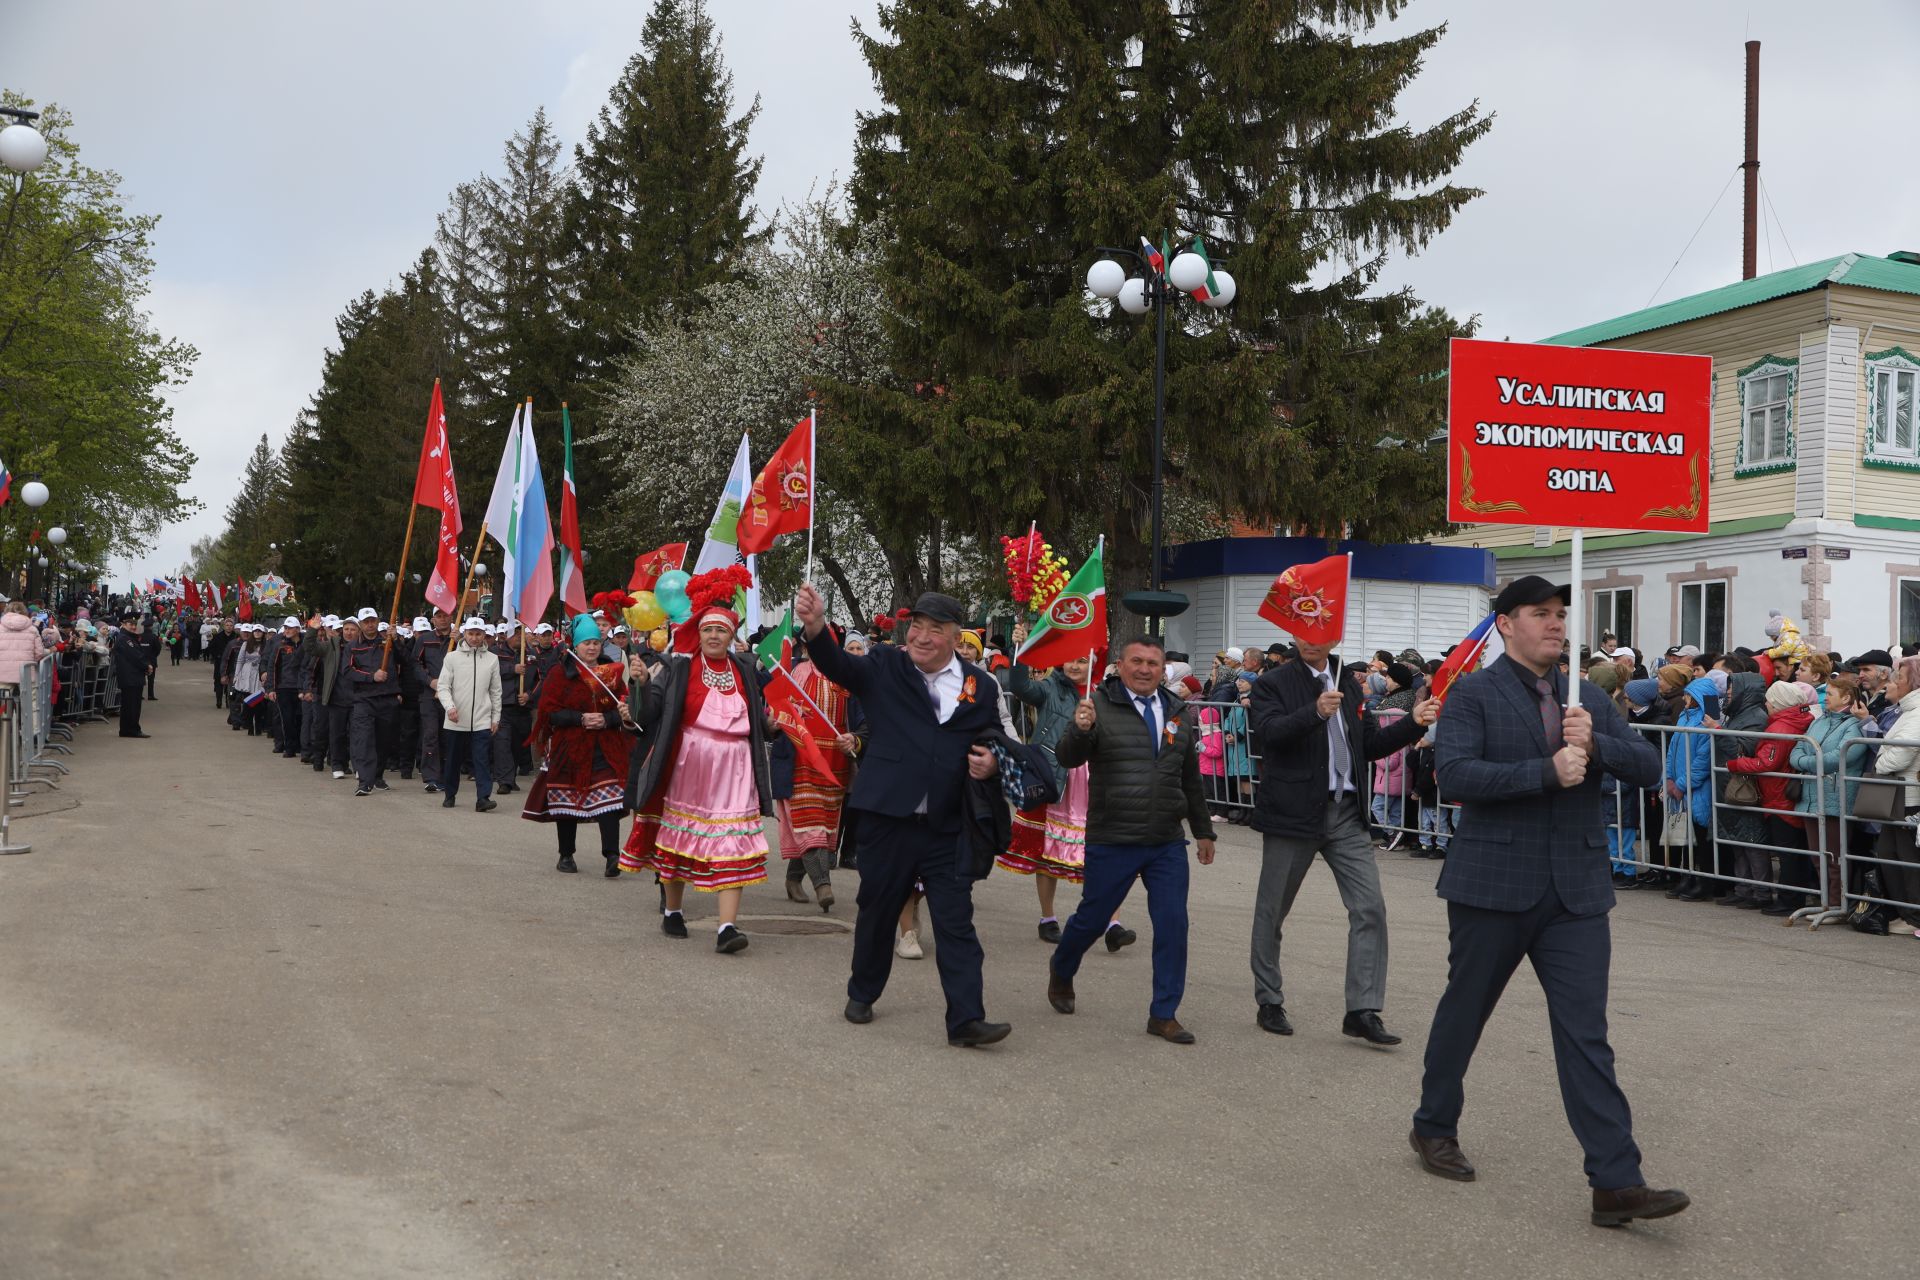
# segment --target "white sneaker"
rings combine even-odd
[[[920,959],[924,957],[924,953],[919,941],[917,931],[908,931],[900,935],[896,945],[896,955],[901,958],[910,959]]]
[[[345,772],[336,770],[332,772],[333,779],[338,780],[343,779],[347,776]]]

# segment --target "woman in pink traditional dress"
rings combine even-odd
[[[1042,810],[1016,811],[1011,846],[995,860],[999,866],[1018,874],[1034,876],[1041,914],[1037,933],[1042,942],[1058,943],[1062,929],[1053,906],[1059,882],[1084,883],[1086,821],[1089,799],[1087,765],[1065,770],[1055,758],[1055,747],[1087,689],[1088,658],[1076,658],[1038,678],[1022,663],[1013,664],[1010,687],[1014,697],[1036,709],[1036,729],[1029,740],[1051,764],[1062,798]],[[1115,951],[1135,941],[1138,936],[1115,918],[1104,935],[1109,951]],[[1016,643],[1025,637],[1016,629]]]
[[[765,881],[768,845],[762,820],[773,813],[766,744],[769,727],[752,659],[728,651],[739,620],[729,609],[712,604],[695,612],[699,651],[692,657],[671,655],[660,677],[637,677],[633,719],[651,745],[629,800],[637,815],[621,860],[621,869],[656,871],[663,885],[663,933],[676,939],[689,936],[681,907],[687,886],[717,894],[717,952],[730,955],[748,947],[748,937],[736,927],[742,888]]]

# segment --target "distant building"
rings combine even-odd
[[[1770,609],[1793,616],[1813,648],[1853,653],[1891,643],[1920,642],[1920,357],[1920,253],[1903,252],[1884,257],[1850,254],[1754,278],[1544,339],[1546,343],[1709,355],[1715,361],[1709,534],[1589,532],[1585,542],[1588,645],[1608,630],[1642,651],[1684,642],[1714,653],[1740,644],[1759,648]],[[1569,571],[1569,529],[1471,525],[1433,540],[1435,545],[1491,550],[1499,584],[1531,572],[1561,580]]]
[[[1256,613],[1277,575],[1293,565],[1320,560],[1336,551],[1353,553],[1347,624],[1339,653],[1352,660],[1372,655],[1373,650],[1416,648],[1427,658],[1435,658],[1487,615],[1494,578],[1495,556],[1481,549],[1419,545],[1380,545],[1350,541],[1333,544],[1319,538],[1245,536],[1184,543],[1166,549],[1166,587],[1186,594],[1193,602],[1187,612],[1165,620],[1168,648],[1189,653],[1203,678],[1212,655],[1225,648],[1265,647],[1291,638]]]

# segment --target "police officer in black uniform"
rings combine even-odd
[[[370,608],[362,608],[356,616],[362,633],[358,642],[347,646],[343,673],[354,699],[349,723],[351,756],[357,777],[356,797],[390,789],[383,775],[383,766],[396,727],[400,697],[399,676],[387,647],[378,637],[377,614]]]

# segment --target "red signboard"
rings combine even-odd
[[[1702,356],[1453,339],[1449,375],[1449,518],[1457,522],[1706,533],[1711,462],[1711,358]]]

